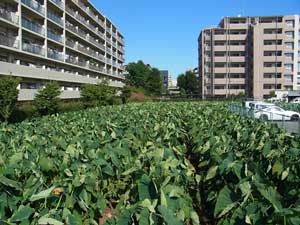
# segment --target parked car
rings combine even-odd
[[[259,109],[255,109],[254,112],[254,117],[258,119],[265,120],[288,120],[295,121],[299,120],[300,116],[300,114],[296,112],[292,111],[288,111],[281,108],[277,106],[266,106],[266,107]]]
[[[268,103],[260,101],[250,101],[245,103],[245,107],[251,110],[258,110],[268,107],[274,106],[276,105],[272,103]]]
[[[300,97],[298,97],[290,101],[291,104],[300,104]]]

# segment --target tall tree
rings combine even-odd
[[[186,90],[186,79],[185,74],[180,74],[177,78],[177,86],[182,90]]]
[[[136,63],[129,63],[126,67],[128,74],[126,77],[126,83],[131,86],[140,87],[144,88],[146,84],[146,77],[148,77],[151,72],[151,68],[147,65],[142,62],[144,61],[139,61]]]
[[[177,84],[180,89],[185,91],[186,94],[190,95],[194,95],[199,93],[199,81],[196,75],[191,71],[188,71],[184,74],[180,74],[177,78]]]
[[[154,67],[151,71],[151,72],[146,79],[146,84],[145,88],[148,93],[154,95],[161,95],[163,86],[159,70],[155,68]]]
[[[128,74],[126,77],[126,81],[125,81],[127,85],[132,86],[139,88],[143,88],[147,94],[152,95],[160,95],[162,92],[163,86],[159,70],[155,68],[151,68],[150,66],[143,63],[143,61],[139,61],[136,63],[129,63],[126,68],[128,72]]]
[[[17,87],[20,83],[20,79],[11,77],[2,77],[0,80],[0,114],[4,119],[6,121],[8,120],[12,113],[17,101],[18,97],[18,92]]]

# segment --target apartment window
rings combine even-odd
[[[264,45],[281,45],[282,44],[282,40],[264,40]]]
[[[214,42],[215,46],[224,46],[226,44],[225,41],[216,41]]]
[[[225,34],[225,30],[215,30],[214,34],[217,35],[224,35]]]
[[[291,74],[285,74],[284,77],[286,81],[292,82],[293,80],[293,75]]]
[[[263,87],[263,89],[269,90],[272,89],[281,89],[281,84],[276,84],[278,85],[274,84],[264,84]]]
[[[245,24],[246,22],[246,18],[230,18],[230,24]]]
[[[240,68],[238,67],[245,67],[245,63],[232,63],[231,62],[230,67]]]
[[[286,25],[290,27],[294,27],[294,20],[286,20]]]
[[[241,73],[233,73],[229,75],[230,77],[230,78],[234,79],[238,79],[245,78],[245,74]]]
[[[286,49],[287,48],[294,49],[294,43],[292,42],[285,42]]]
[[[264,29],[264,34],[282,34],[282,29]]]
[[[229,90],[230,89],[234,90],[245,89],[245,85],[241,84],[230,84],[229,86]]]
[[[285,57],[289,60],[293,60],[294,56],[294,54],[292,53],[285,53]]]
[[[264,51],[264,56],[281,56],[282,54],[282,52],[280,51]]]
[[[215,67],[225,67],[226,63],[215,63]]]
[[[300,62],[298,62],[298,72],[300,72]]]
[[[242,52],[230,52],[229,55],[232,56],[240,57],[241,56],[245,56],[245,52],[244,51]]]
[[[226,52],[215,52],[215,56],[218,57],[222,57],[226,56]]]
[[[215,85],[215,89],[220,90],[225,89],[225,85]]]
[[[215,74],[215,79],[222,79],[226,78],[226,74]]]
[[[247,43],[244,41],[230,41],[230,45],[244,45]]]
[[[293,64],[285,64],[285,69],[287,70],[291,70],[292,72],[293,68]]]
[[[285,34],[288,38],[294,38],[294,31],[286,31]]]
[[[287,90],[291,91],[293,88],[293,86],[291,86],[287,85],[289,86],[284,86],[285,88],[285,90]]]
[[[237,35],[246,34],[246,30],[230,30],[230,34],[235,35]]]
[[[264,73],[264,78],[269,79],[281,78],[282,76],[282,74],[280,73],[275,74],[277,73]]]
[[[260,23],[277,23],[275,22],[280,23],[282,22],[282,17],[261,17],[260,19]]]
[[[264,65],[264,67],[281,67],[281,62],[276,62],[278,63],[274,62],[265,62]]]

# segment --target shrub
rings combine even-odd
[[[59,103],[59,112],[65,112],[76,111],[83,110],[84,108],[84,104],[80,101],[75,101],[63,102],[63,101]]]
[[[59,100],[58,96],[60,95],[61,91],[59,90],[59,86],[57,82],[55,82],[51,81],[45,85],[45,88],[40,90],[36,95],[34,101],[34,105],[36,106],[37,110],[40,115],[47,115],[57,113],[59,110]]]
[[[115,97],[116,93],[116,92],[115,88],[111,87],[108,85],[108,81],[105,80],[100,83],[96,84],[84,84],[81,88],[81,95],[82,99],[85,104],[86,108],[87,107],[101,106],[110,105],[113,100],[111,99]]]
[[[132,91],[130,87],[128,86],[124,86],[122,90],[121,91],[121,96],[120,96],[122,100],[123,105],[124,104],[127,103],[128,99],[131,97]]]
[[[29,102],[27,103],[19,103],[14,109],[9,121],[13,123],[20,122],[25,121],[23,120],[29,119],[33,117],[37,114],[37,110],[33,103]]]
[[[17,88],[20,82],[20,79],[11,77],[4,77],[0,79],[0,114],[2,118],[7,122],[12,113],[14,109],[18,99],[18,92]]]

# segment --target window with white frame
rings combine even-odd
[[[285,69],[288,70],[292,70],[293,68],[293,64],[285,64]]]
[[[294,43],[292,42],[285,42],[286,49],[287,48],[293,49],[294,47]]]
[[[286,25],[290,27],[294,27],[294,20],[286,20]]]
[[[288,38],[294,38],[294,31],[286,31],[285,33]]]
[[[294,56],[294,54],[292,53],[285,53],[285,57],[289,60],[293,60]]]

